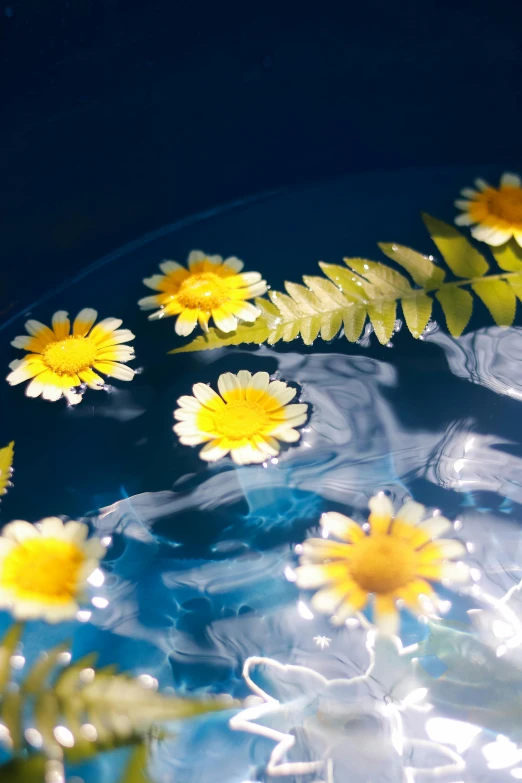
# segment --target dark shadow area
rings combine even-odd
[[[1,88],[0,173],[2,180],[2,312],[11,311],[108,251],[180,217],[249,194],[357,170],[451,163],[511,163],[520,152],[522,56],[519,44],[522,9],[517,0],[493,4],[484,0],[468,3],[451,0],[379,0],[341,4],[334,10],[271,13],[267,5],[245,4],[238,9],[210,3],[179,4],[166,0],[9,0],[0,13],[0,40],[3,77]]]

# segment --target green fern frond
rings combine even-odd
[[[13,470],[14,448],[14,440],[6,446],[0,449],[0,496],[6,494],[10,485],[10,481]]]
[[[71,663],[66,644],[62,644],[43,654],[16,689],[12,687],[11,660],[20,638],[21,624],[14,624],[8,631],[0,647],[0,723],[5,729],[0,736],[0,741],[16,756],[29,748],[26,729],[31,728],[38,741],[33,743],[47,758],[59,758],[64,755],[71,760],[77,761],[88,758],[101,750],[140,743],[160,724],[166,721],[176,721],[207,713],[231,708],[231,701],[225,698],[193,699],[161,694],[143,684],[141,680],[116,671],[114,666],[96,668],[97,654],[92,654]]]
[[[399,304],[408,329],[415,338],[420,338],[431,317],[435,299],[441,307],[449,331],[454,338],[460,336],[471,318],[475,296],[482,300],[497,326],[511,326],[515,317],[517,298],[522,300],[522,250],[513,242],[492,251],[500,272],[489,273],[490,263],[456,228],[428,215],[422,217],[432,239],[453,277],[448,281],[446,271],[435,263],[433,258],[401,245],[386,243],[379,243],[380,250],[409,276],[383,263],[359,258],[344,258],[345,267],[324,263],[318,264],[326,277],[303,276],[303,284],[285,282],[285,292],[269,291],[269,301],[262,299],[255,300],[261,314],[253,325],[241,324],[234,333],[224,334],[213,328],[187,345],[170,352],[178,353],[219,348],[229,345],[289,342],[300,336],[306,345],[311,345],[316,339],[331,340],[342,331],[349,342],[358,341],[368,317],[380,343],[387,344],[393,333]]]

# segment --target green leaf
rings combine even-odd
[[[491,248],[493,254],[498,265],[502,270],[515,272],[522,271],[522,249],[514,239],[513,239],[503,245]]]
[[[344,258],[345,263],[362,277],[369,281],[374,287],[375,291],[381,296],[395,299],[404,295],[409,295],[412,291],[411,286],[407,279],[400,273],[382,264],[364,259],[348,258]]]
[[[414,282],[426,290],[437,287],[445,280],[445,271],[436,266],[430,258],[404,246],[391,243],[378,243],[378,246],[385,255],[403,267],[411,276]]]
[[[415,338],[419,338],[422,334],[430,318],[432,310],[433,300],[424,293],[420,292],[401,300],[402,310],[408,327],[410,331]]]
[[[148,748],[146,744],[142,743],[133,750],[129,761],[121,779],[120,783],[150,783],[150,779],[147,773],[148,753]]]
[[[441,289],[435,294],[442,307],[445,316],[448,329],[451,335],[458,338],[462,333],[470,319],[472,313],[473,301],[471,294],[460,288],[454,286]]]
[[[40,658],[33,666],[22,686],[22,689],[25,694],[35,694],[41,691],[44,687],[48,678],[57,665],[60,657],[69,647],[69,643],[65,642],[57,646],[48,652],[44,652]]]
[[[14,456],[14,441],[12,441],[7,446],[0,449],[0,496],[4,495],[8,490],[9,483],[13,472],[12,467]]]
[[[386,345],[389,341],[393,333],[396,316],[396,301],[383,301],[368,306],[367,311],[376,335],[381,344]]]
[[[511,326],[515,317],[516,305],[516,296],[509,284],[501,280],[482,280],[473,284],[472,288],[487,307],[493,319],[498,326]]]
[[[15,651],[20,639],[23,628],[23,624],[16,622],[9,627],[2,641],[0,648],[0,695],[4,692],[10,680],[11,672],[11,665],[10,660]]]
[[[349,270],[337,265],[328,264],[323,262],[319,262],[320,269],[335,283],[348,301],[353,302],[359,302],[364,303],[367,299],[367,292],[360,278]]]
[[[364,307],[356,305],[353,305],[345,310],[343,319],[345,336],[349,342],[354,342],[358,340],[363,329],[367,313]]]
[[[319,336],[324,340],[332,340],[343,328],[347,341],[354,342],[359,339],[368,315],[380,343],[387,344],[393,334],[397,304],[401,303],[407,327],[415,338],[420,337],[431,315],[434,294],[441,304],[449,330],[453,336],[459,336],[468,323],[471,316],[474,300],[469,289],[485,303],[497,324],[508,325],[513,322],[516,306],[515,295],[522,300],[522,253],[514,246],[496,250],[503,273],[486,276],[488,262],[454,227],[425,214],[424,220],[435,242],[452,272],[462,280],[446,282],[444,270],[436,266],[430,258],[406,247],[389,243],[381,243],[381,249],[410,275],[411,279],[385,264],[362,258],[345,258],[346,267],[320,262],[319,266],[328,279],[317,276],[303,276],[303,283],[285,282],[286,293],[270,290],[269,299],[256,299],[261,315],[254,324],[242,324],[232,334],[224,334],[215,329],[170,353],[178,353],[224,347],[230,345],[289,342],[300,336],[306,345],[312,345]]]
[[[197,337],[192,342],[171,351],[168,353],[175,354],[205,350],[211,350],[231,345],[250,344],[260,344],[268,340],[271,332],[263,316],[259,316],[253,325],[245,324],[240,324],[235,332],[228,333],[224,333],[216,329],[212,328],[206,333]]]
[[[485,275],[489,268],[487,261],[462,234],[453,227],[427,214],[422,214],[423,220],[434,242],[451,270],[457,277],[466,278],[479,277]]]
[[[509,277],[508,282],[511,288],[515,294],[518,299],[522,301],[522,274],[516,274]]]
[[[45,777],[45,771],[47,760],[43,755],[36,754],[23,759],[13,759],[4,764],[0,765],[0,779],[1,783],[44,783]]]

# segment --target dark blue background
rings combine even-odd
[[[11,313],[100,255],[166,223],[204,208],[264,190],[360,170],[449,163],[487,163],[519,159],[521,143],[522,56],[520,45],[522,10],[520,0],[412,0],[349,2],[307,10],[304,4],[274,12],[269,4],[179,3],[163,0],[7,0],[0,14],[1,80],[0,168],[3,275],[1,311]]]

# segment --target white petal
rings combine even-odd
[[[236,257],[229,257],[224,260],[223,265],[233,270],[234,272],[239,273],[243,268],[244,264],[241,260]]]
[[[479,195],[478,191],[472,188],[466,187],[461,190],[461,195],[462,195],[467,198],[473,200],[475,200],[478,195]]]
[[[206,461],[211,462],[216,461],[227,455],[230,449],[222,447],[217,441],[212,441],[202,448],[199,454],[200,458]]]
[[[218,388],[219,392],[224,399],[227,393],[228,392],[233,391],[239,389],[240,387],[239,381],[237,375],[227,372],[219,376],[218,381]]]
[[[159,264],[159,267],[165,276],[175,272],[182,270],[186,271],[184,267],[180,264],[174,261],[170,260],[166,260]]]
[[[242,370],[238,372],[237,377],[240,388],[245,389],[249,386],[252,376],[250,372],[246,370]]]
[[[87,538],[88,534],[88,527],[86,524],[73,520],[71,520],[64,524],[63,528],[62,537],[64,539],[79,544],[83,544]]]
[[[502,174],[500,182],[502,187],[521,188],[521,181],[520,177],[516,174],[507,172]]]
[[[193,434],[187,433],[178,433],[175,427],[174,427],[180,443],[184,445],[193,447],[212,440],[214,436],[198,432],[194,432]]]
[[[467,211],[469,208],[469,201],[460,199],[458,199],[454,201],[455,206],[459,208],[460,209]]]
[[[299,567],[295,570],[296,578],[296,583],[298,587],[305,590],[312,589],[316,589],[333,581],[327,577],[327,568],[323,565],[304,565]]]
[[[496,247],[506,243],[511,237],[513,233],[512,230],[499,228],[489,235],[486,241],[490,246],[494,246]]]
[[[43,386],[42,398],[51,401],[55,401],[59,400],[62,396],[62,388],[52,384],[47,384]]]
[[[463,213],[456,216],[454,220],[455,224],[461,226],[468,226],[473,225],[476,221],[467,213]]]
[[[462,542],[455,539],[440,539],[435,542],[436,546],[440,549],[444,558],[455,559],[465,556],[467,552],[465,545]]]
[[[322,613],[329,614],[334,614],[337,608],[343,600],[343,597],[340,593],[338,588],[324,588],[315,593],[311,600],[311,604],[313,608]]]
[[[185,408],[179,408],[175,410],[173,414],[175,419],[178,421],[190,422],[196,425],[198,413],[202,406],[199,404],[198,411],[192,410],[188,410]]]
[[[12,346],[19,349],[26,349],[28,345],[33,339],[31,336],[16,336],[11,343]]]
[[[158,297],[155,295],[144,297],[138,300],[138,304],[142,310],[155,309],[159,307]]]
[[[82,401],[83,397],[82,393],[75,391],[72,389],[63,389],[63,396],[66,398],[69,405],[74,405],[78,404]],[[100,388],[102,387],[97,387]]]
[[[59,517],[49,517],[41,520],[41,535],[46,538],[63,538],[64,523]]]
[[[262,278],[261,274],[258,272],[246,272],[241,275],[241,278],[245,285],[252,285],[256,284],[260,282]]]
[[[279,440],[285,442],[291,443],[296,442],[300,439],[301,435],[298,431],[290,427],[284,427],[282,424],[281,426],[273,430],[271,434],[275,436]]]
[[[217,393],[210,387],[203,383],[198,383],[193,386],[192,390],[194,395],[199,402],[207,407],[215,407],[216,403],[222,404],[222,401]]]
[[[206,254],[202,251],[198,250],[194,250],[189,253],[188,259],[188,265],[191,269],[194,265],[203,261],[207,258]]]
[[[194,397],[186,395],[184,395],[177,400],[179,407],[196,412],[198,412],[201,410],[202,406],[201,402]]]
[[[492,236],[496,232],[497,228],[491,226],[482,224],[478,224],[471,229],[471,233],[473,237],[479,241],[488,242],[490,236]]]
[[[481,191],[483,191],[489,188],[490,188],[490,186],[484,179],[480,178],[476,178],[475,180],[475,184],[477,188]]]
[[[218,309],[213,311],[212,312],[212,317],[217,328],[221,331],[226,333],[235,331],[237,327],[237,321],[236,317],[222,309]]]
[[[400,620],[399,616],[399,612],[396,610],[392,612],[380,613],[376,613],[374,620],[377,627],[381,634],[385,636],[392,636],[398,634]]]
[[[165,276],[160,274],[156,274],[142,280],[145,285],[153,290],[161,290]]]
[[[425,514],[425,506],[412,500],[409,500],[400,508],[396,515],[397,521],[403,522],[412,525],[416,525],[421,521]]]
[[[37,528],[28,522],[23,520],[15,520],[4,527],[2,531],[2,535],[17,542],[21,542],[28,539],[38,537],[40,534]]]
[[[441,576],[442,580],[458,584],[467,582],[469,579],[469,568],[465,563],[448,561],[442,565],[442,574]]]
[[[267,394],[275,400],[279,405],[281,407],[287,404],[295,397],[297,392],[295,388],[290,387],[285,383],[281,381],[274,381],[269,384],[267,391]],[[273,406],[274,408],[279,406]]]
[[[251,378],[249,384],[249,388],[265,391],[268,387],[270,381],[270,377],[268,373],[263,371],[254,374]]]
[[[90,560],[94,561],[92,565],[92,570],[97,567],[100,560],[105,556],[106,548],[98,538],[94,537],[86,540],[83,546],[84,553]]]
[[[422,529],[431,539],[436,538],[444,533],[452,527],[451,521],[441,515],[434,516],[418,524],[418,528]]]
[[[326,512],[321,517],[320,523],[321,527],[336,537],[343,540],[349,540],[353,526],[358,524],[354,520],[338,512]]]
[[[372,513],[379,517],[384,517],[389,518],[393,517],[393,506],[389,497],[382,492],[381,492],[369,499],[368,505]]]
[[[175,325],[175,332],[180,336],[189,336],[194,330],[198,321],[198,310],[185,310],[177,317]]]
[[[44,385],[35,377],[27,387],[26,386],[25,393],[27,397],[35,398],[41,395],[44,389]]]

